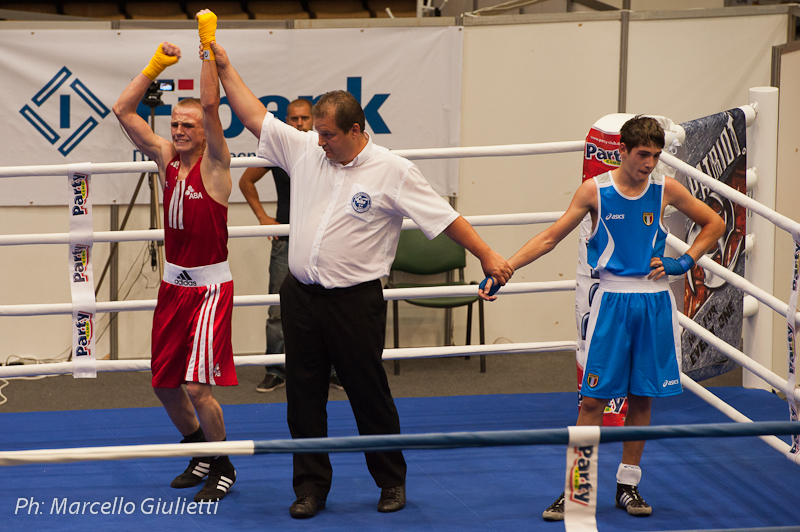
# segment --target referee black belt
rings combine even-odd
[[[297,282],[300,287],[309,292],[317,294],[328,294],[333,295],[346,293],[369,288],[376,285],[382,289],[380,278],[374,280],[361,283],[348,287],[326,288],[318,284],[304,284],[298,281]]]

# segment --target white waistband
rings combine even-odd
[[[230,271],[228,261],[205,266],[186,268],[165,262],[165,267],[163,281],[167,283],[179,286],[194,287],[200,287],[224,283],[232,280],[232,276]]]
[[[645,276],[623,276],[615,275],[603,270],[600,271],[600,288],[608,292],[629,293],[654,293],[670,290],[668,276],[664,276],[656,281],[649,279]]]

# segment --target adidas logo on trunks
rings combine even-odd
[[[197,286],[197,284],[184,269],[176,278],[173,282],[173,284],[183,286],[193,286],[191,287]]]

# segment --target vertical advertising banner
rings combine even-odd
[[[794,396],[797,381],[796,372],[796,356],[797,350],[795,317],[797,310],[798,293],[800,278],[800,234],[794,234],[793,272],[792,277],[792,290],[789,302],[787,316],[787,339],[788,343],[787,374],[787,384],[785,393],[789,409],[790,421],[798,421],[798,405]],[[796,457],[800,452],[800,435],[792,435],[790,453]]]
[[[93,229],[91,191],[91,163],[69,165],[68,183],[71,199],[69,206],[70,220],[70,237],[68,265],[73,308],[72,312],[73,322],[73,374],[75,378],[96,378],[95,330],[96,301],[92,267]]]
[[[744,113],[738,108],[681,124],[686,133],[685,142],[678,155],[685,162],[746,195],[746,123]],[[684,295],[684,314],[727,343],[738,348],[742,332],[743,308],[743,292],[716,276],[695,265],[686,275]],[[706,256],[742,277],[745,266],[744,254],[746,219],[746,209],[679,173],[677,178],[699,199],[708,205],[724,219],[726,227],[724,234]],[[722,374],[735,368],[737,364],[695,336],[684,332],[681,341],[683,357],[682,371],[695,380],[699,381]],[[691,220],[684,219],[684,239],[690,245],[701,230]]]

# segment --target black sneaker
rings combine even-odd
[[[185,471],[176,477],[171,483],[171,487],[179,489],[193,487],[197,485],[208,475],[211,464],[211,458],[207,457],[193,457],[189,465]]]
[[[644,500],[639,493],[637,486],[618,483],[616,496],[615,500],[617,508],[624,509],[632,516],[648,516],[652,514],[652,508]]]
[[[261,383],[256,386],[256,391],[258,392],[265,393],[270,392],[276,389],[285,385],[285,379],[273,374],[268,373],[265,377]]]
[[[334,374],[330,376],[330,386],[340,390],[344,390],[344,389],[339,378],[337,374]]]
[[[235,482],[236,478],[236,471],[227,456],[222,456],[213,459],[208,477],[204,486],[194,497],[195,502],[209,501],[213,502],[218,501],[225,497],[228,491]]]
[[[565,505],[564,492],[557,498],[555,502],[548,507],[542,514],[544,520],[549,521],[564,521],[564,511]]]

